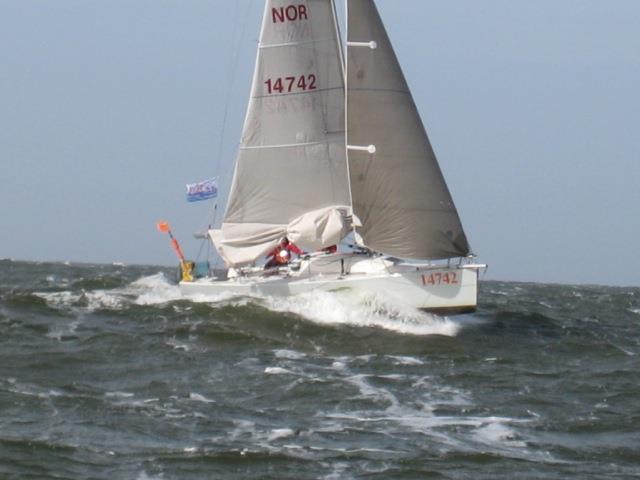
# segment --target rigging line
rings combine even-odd
[[[222,124],[219,139],[215,170],[218,180],[218,189],[219,193],[223,178],[226,179],[226,168],[224,175],[221,171],[221,166],[227,128],[230,104],[238,65],[240,44],[246,33],[248,19],[254,0],[250,0],[247,5],[243,22],[240,21],[240,9],[239,2],[234,2],[233,27],[232,40],[233,46],[230,50],[227,86],[228,84],[223,113]],[[207,230],[216,226],[217,216],[218,199],[213,200],[213,208],[211,212],[207,214]],[[207,260],[210,253],[210,240],[204,239],[201,243],[201,245],[198,257],[202,254],[202,250],[205,243],[207,244]],[[238,35],[238,24],[242,24],[242,29]]]
[[[249,0],[241,23],[242,27],[238,36],[237,29],[238,21],[234,21],[233,47],[231,48],[230,67],[229,71],[228,88],[225,100],[225,104],[223,114],[222,129],[221,129],[216,166],[216,172],[218,172],[219,186],[222,184],[222,180],[226,180],[228,168],[224,168],[224,173],[220,172],[228,121],[229,110],[237,72],[239,59],[240,44],[246,35],[248,20],[249,16],[254,4],[254,0]],[[239,9],[239,2],[234,2],[235,8],[234,19]]]
[[[201,259],[203,250],[205,246],[208,242],[206,240],[200,242],[200,245],[198,253],[196,257],[196,262],[197,264],[200,260]]]
[[[235,66],[238,53],[237,54],[238,48],[237,35],[238,13],[239,7],[237,2],[234,2],[233,31],[232,40],[234,44],[230,50],[229,65],[227,84],[227,93],[225,96],[225,101],[223,113],[222,125],[219,142],[216,168],[216,172],[218,172],[223,151],[224,141],[229,108],[230,102],[231,92],[233,88],[233,82],[235,74]]]

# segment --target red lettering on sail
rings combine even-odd
[[[317,90],[316,81],[316,77],[313,73],[308,75],[291,76],[276,78],[270,78],[264,81],[268,95],[276,94],[297,93],[314,90]]]
[[[308,13],[306,5],[290,5],[285,7],[276,7],[272,8],[272,19],[273,23],[285,23],[286,21],[293,22],[293,21],[306,20],[308,19]]]

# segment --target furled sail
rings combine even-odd
[[[373,0],[348,0],[347,103],[347,143],[360,149],[349,149],[349,168],[354,212],[363,224],[357,230],[366,245],[374,250],[404,258],[419,259],[441,259],[469,255],[470,249],[458,215],[408,87]],[[369,153],[363,147],[375,145],[376,153]]]
[[[267,0],[266,4],[251,95],[226,213],[220,230],[211,231],[211,238],[228,265],[234,266],[252,263],[271,249],[285,234],[306,250],[327,247],[349,232],[351,211],[345,148],[344,115],[344,76],[334,8],[332,0]]]

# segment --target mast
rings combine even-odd
[[[349,17],[349,0],[344,0],[345,24],[344,55],[343,55],[344,89],[344,108],[345,140],[345,155],[347,175],[347,180],[349,192],[349,203],[351,207],[353,219],[351,226],[352,233],[354,237],[354,242],[359,245],[361,244],[359,235],[356,229],[356,223],[359,223],[354,209],[353,194],[351,184],[349,160],[348,136],[348,123],[349,113],[348,106],[348,70],[349,48],[347,40],[348,38],[349,25],[348,21]]]

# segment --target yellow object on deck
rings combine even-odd
[[[191,282],[194,280],[193,275],[193,270],[195,265],[194,262],[188,261],[181,261],[180,265],[181,271],[181,281],[186,282]]]

